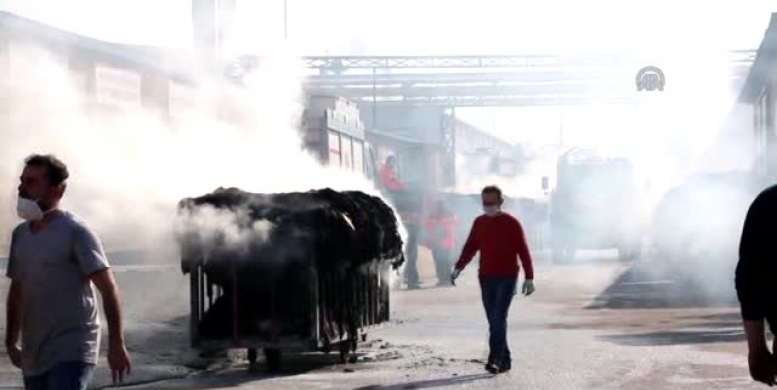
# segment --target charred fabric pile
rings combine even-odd
[[[183,199],[179,204],[178,221],[183,273],[193,272],[200,266],[204,275],[207,300],[198,331],[201,339],[219,340],[236,338],[236,331],[243,337],[273,339],[281,335],[309,336],[314,325],[326,336],[334,338],[350,334],[364,324],[367,296],[371,285],[377,285],[376,275],[383,275],[380,270],[396,269],[403,263],[402,240],[399,234],[397,218],[391,208],[379,198],[357,191],[338,192],[327,188],[308,192],[265,194],[248,193],[234,188],[220,188],[212,193],[196,198]],[[317,310],[320,316],[310,315]]]

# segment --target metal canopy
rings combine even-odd
[[[340,56],[308,57],[304,58],[306,67],[313,69],[336,71],[345,71],[357,69],[402,69],[419,68],[434,69],[467,68],[508,68],[531,67],[566,66],[572,67],[612,65],[630,65],[640,61],[644,67],[644,61],[650,59],[646,56],[604,53],[603,54],[569,55],[487,55],[479,56],[475,55],[455,56]],[[756,50],[735,50],[728,53],[729,58],[732,63],[751,63],[755,58]]]
[[[378,105],[439,106],[447,107],[484,106],[582,105],[589,104],[636,104],[641,96],[636,90],[636,73],[645,65],[655,65],[645,56],[614,54],[554,56],[550,55],[502,56],[454,56],[306,57],[303,62],[313,73],[304,82],[305,89],[311,93],[338,95],[358,102]],[[756,56],[756,50],[728,51],[732,85],[740,86]],[[230,71],[235,78],[254,68],[261,65],[261,58],[245,56],[234,63]],[[684,54],[679,60],[693,61],[693,54]]]

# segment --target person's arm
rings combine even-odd
[[[5,344],[6,348],[19,344],[18,343],[21,330],[22,298],[21,282],[17,280],[12,280],[10,286],[7,298],[6,331]]]
[[[761,195],[753,201],[748,211],[742,230],[739,249],[739,258],[735,272],[735,286],[740,305],[742,317],[750,351],[755,351],[767,348],[764,325],[766,304],[769,297],[764,295],[764,261],[773,261],[766,250],[769,246],[771,228],[769,223],[766,219],[770,218],[768,204]]]
[[[9,255],[6,268],[6,276],[11,279],[11,283],[7,297],[6,316],[6,330],[5,345],[7,350],[11,350],[19,341],[21,330],[22,302],[22,286],[18,271],[18,260],[15,252],[16,232],[12,236]]]
[[[109,339],[110,344],[123,346],[125,342],[124,338],[122,313],[119,295],[119,289],[112,272],[110,268],[104,268],[89,275],[90,279],[101,294],[103,301],[103,308],[108,323]]]
[[[473,224],[468,237],[462,250],[460,257],[455,266],[455,269],[459,270],[463,270],[473,258],[479,249],[479,241],[478,243],[479,231],[478,233],[479,228],[478,219],[476,219]]]
[[[119,290],[112,273],[102,245],[98,237],[88,228],[84,226],[78,230],[76,239],[75,256],[82,273],[87,276],[101,294],[103,302],[103,307],[108,325],[110,344],[124,345],[121,310],[119,296]]]
[[[765,326],[763,320],[744,320],[743,323],[748,345],[748,350],[752,352],[767,350],[768,351],[767,341],[765,335]]]
[[[523,267],[526,280],[533,280],[534,276],[533,261],[529,247],[526,238],[524,230],[520,222],[516,218],[516,222],[513,240],[517,245],[517,254],[522,267]]]

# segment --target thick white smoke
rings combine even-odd
[[[208,205],[203,205],[194,209],[180,218],[176,218],[175,227],[176,237],[189,239],[201,244],[205,251],[211,251],[217,243],[239,253],[248,253],[251,243],[267,243],[274,227],[272,222],[263,219],[257,220],[252,220],[247,209],[237,209],[233,211],[224,211]]]
[[[236,187],[253,192],[305,191],[316,188],[330,187],[336,190],[359,190],[377,195],[372,184],[363,176],[341,170],[324,167],[302,150],[297,130],[301,112],[301,68],[294,58],[284,53],[272,56],[246,79],[247,88],[234,87],[203,78],[192,100],[196,106],[184,114],[178,113],[174,123],[140,107],[111,111],[99,109],[74,84],[74,74],[54,55],[36,47],[15,45],[13,49],[11,69],[2,69],[2,73],[11,75],[6,81],[10,97],[9,126],[5,127],[0,177],[9,189],[3,192],[2,229],[5,238],[15,223],[15,185],[25,157],[32,153],[53,153],[69,165],[71,174],[64,200],[65,208],[83,217],[102,237],[108,250],[129,249],[153,250],[156,254],[170,260],[176,260],[174,240],[176,205],[183,198],[202,195],[221,187]],[[202,210],[194,224],[227,233],[229,241],[237,243],[248,238],[266,237],[271,226],[260,222],[247,231],[229,230],[240,215],[216,215],[215,211]]]

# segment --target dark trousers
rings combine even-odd
[[[82,362],[62,362],[57,364],[43,374],[24,377],[25,390],[86,390],[91,380],[95,365]]]
[[[489,325],[489,362],[496,362],[503,368],[510,368],[511,362],[511,357],[507,339],[507,322],[509,309],[515,293],[517,279],[508,277],[481,277],[480,282],[482,299]]]
[[[446,283],[449,279],[450,274],[452,270],[452,266],[453,250],[437,248],[434,248],[432,252],[436,270],[437,279],[440,284]]]
[[[406,246],[405,257],[406,262],[405,267],[405,276],[408,286],[418,286],[420,282],[417,266],[418,246],[418,227],[411,225],[406,227],[408,231],[408,238]]]

